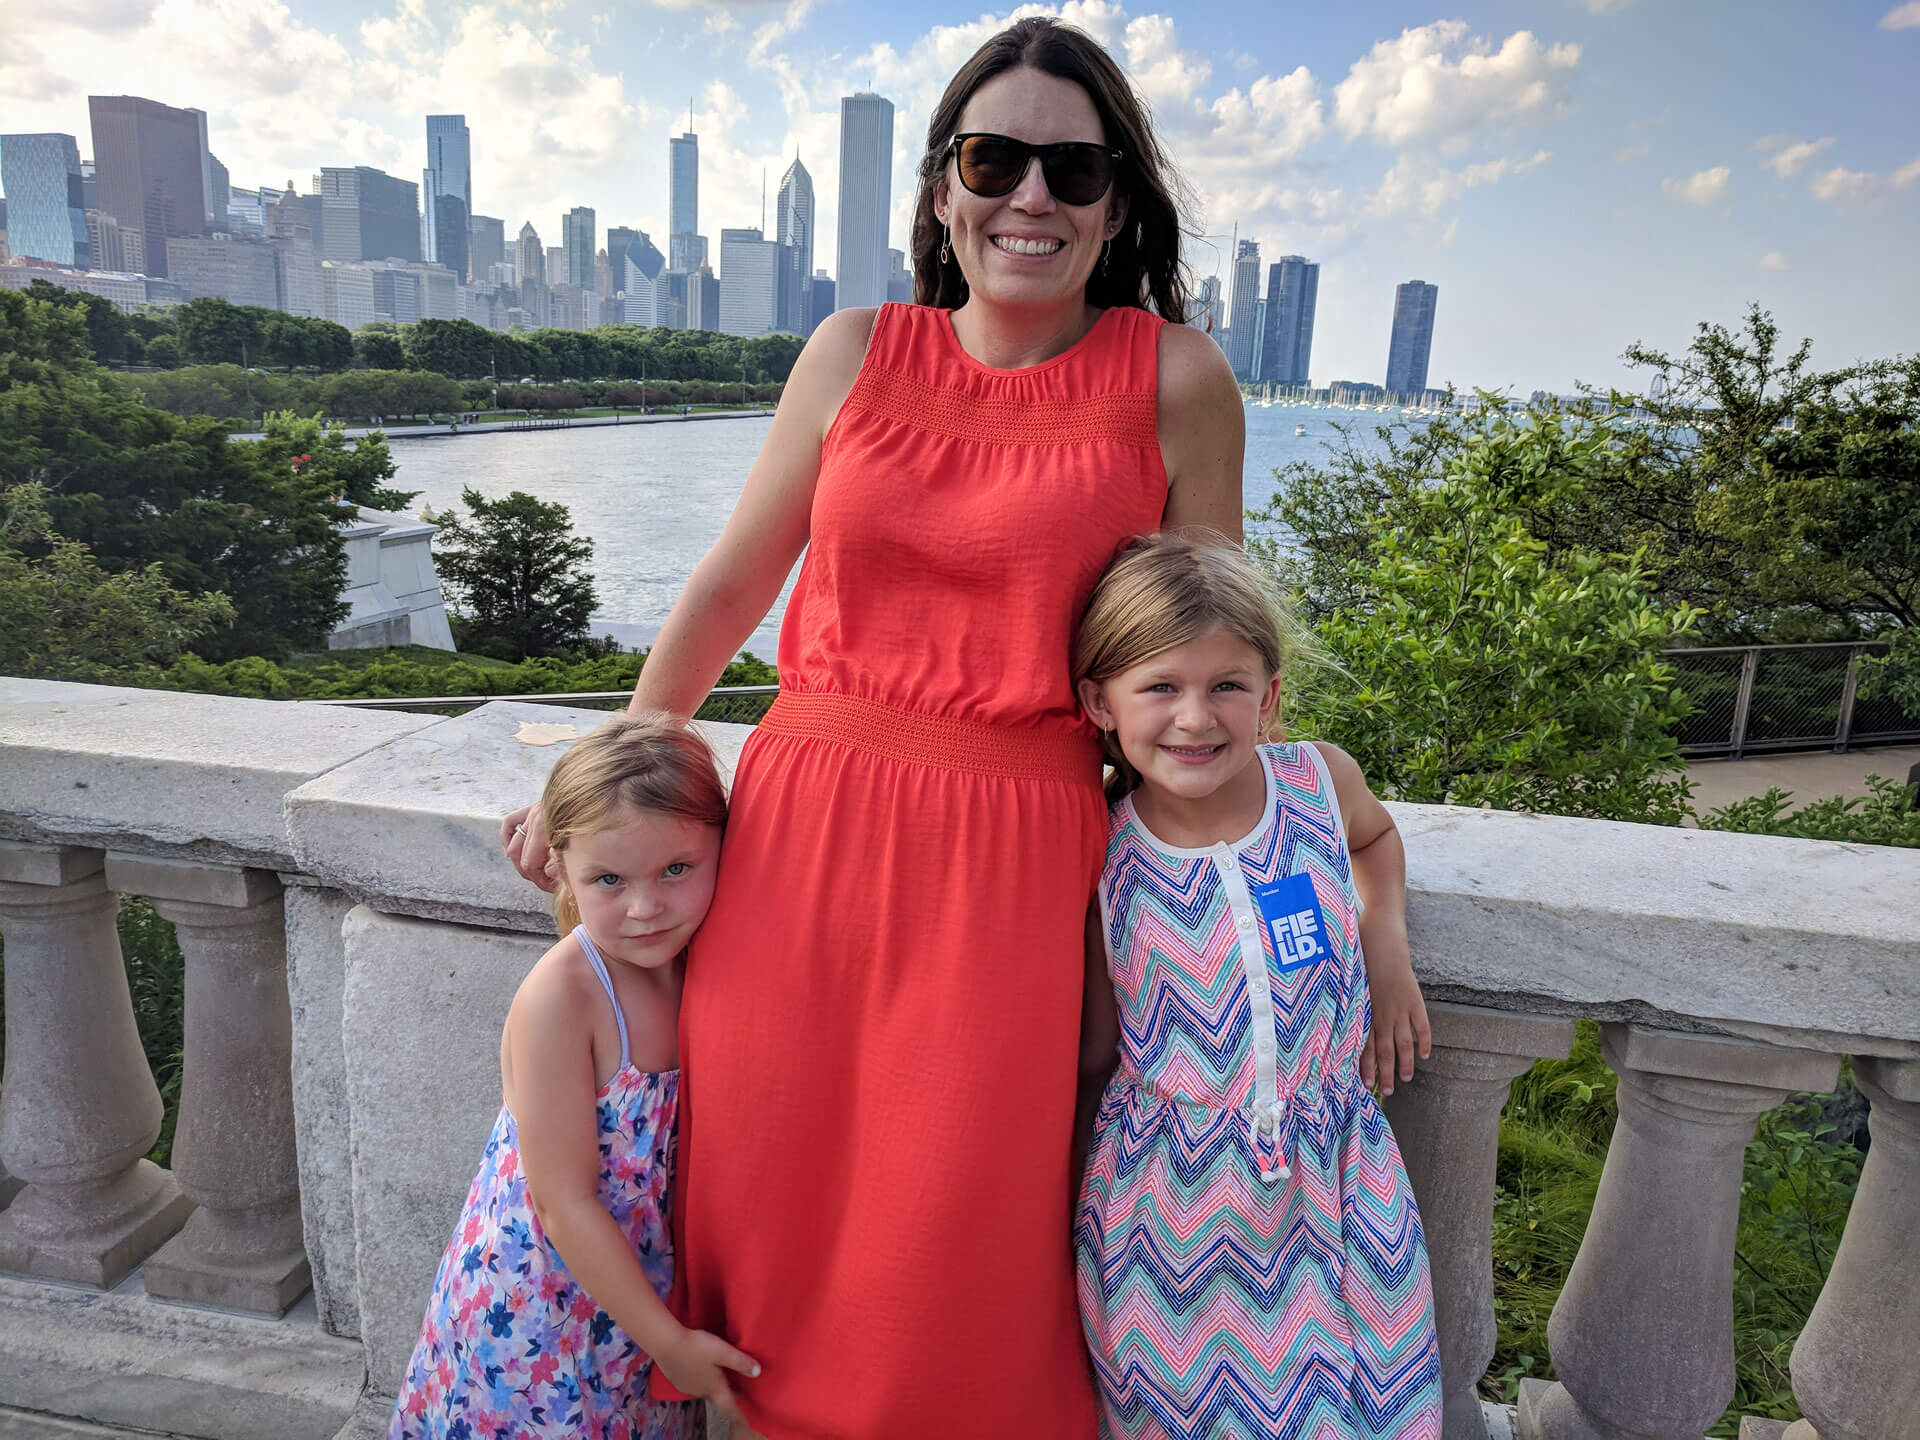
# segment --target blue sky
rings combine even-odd
[[[931,104],[958,63],[1013,13],[1057,12],[1096,33],[1136,78],[1196,196],[1197,271],[1222,266],[1234,224],[1270,258],[1297,252],[1322,262],[1314,380],[1383,379],[1394,284],[1415,277],[1439,284],[1433,381],[1528,389],[1626,381],[1618,355],[1634,339],[1681,348],[1700,319],[1734,323],[1749,300],[1772,308],[1789,336],[1811,335],[1822,364],[1920,349],[1920,0],[1718,3],[1714,0],[1557,0],[1453,6],[1087,0],[1015,11],[863,0],[723,4],[669,0],[67,0],[60,6],[12,7],[0,46],[0,131],[72,131],[87,155],[86,94],[127,92],[208,110],[212,143],[239,185],[306,181],[323,164],[369,163],[417,180],[427,112],[465,111],[474,135],[476,208],[558,244],[560,214],[577,203],[664,237],[666,137],[684,127],[690,97],[702,146],[701,230],[759,223],[762,170],[773,188],[796,149],[814,175],[822,208],[818,262],[832,268],[838,96],[872,85],[897,103],[893,242],[904,249],[911,174]]]

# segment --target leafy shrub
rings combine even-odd
[[[1920,847],[1920,811],[1914,807],[1914,786],[1874,774],[1867,777],[1868,796],[1836,796],[1813,801],[1791,810],[1791,794],[1777,787],[1713,811],[1698,820],[1700,828],[1851,843]]]

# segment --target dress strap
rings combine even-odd
[[[623,1012],[604,961],[583,925],[577,925],[572,933],[579,942],[593,969],[605,989],[613,1009],[620,1040],[620,1069],[625,1070],[630,1064],[628,1031]]]

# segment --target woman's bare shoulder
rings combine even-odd
[[[878,314],[876,308],[857,308],[838,311],[823,320],[806,342],[795,363],[782,396],[781,410],[794,419],[803,417],[824,435],[859,375]]]
[[[1189,325],[1168,323],[1161,328],[1158,344],[1159,395],[1162,405],[1240,404],[1238,385],[1224,353],[1214,338]]]

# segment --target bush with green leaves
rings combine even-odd
[[[501,659],[518,660],[575,649],[587,640],[589,619],[597,603],[594,580],[588,568],[593,552],[592,540],[574,534],[568,508],[516,490],[494,501],[469,486],[461,494],[466,513],[451,508],[440,515],[435,559],[447,596],[456,643],[462,648]]]
[[[1814,800],[1794,808],[1790,791],[1771,786],[1764,794],[1721,807],[1698,819],[1699,828],[1860,844],[1920,847],[1920,809],[1915,809],[1915,786],[1874,774],[1866,778],[1867,796],[1834,796]]]
[[[1530,513],[1584,487],[1616,441],[1612,426],[1542,409],[1516,420],[1491,408],[1422,438],[1419,464],[1367,461],[1368,470],[1316,474],[1302,466],[1281,473],[1281,491],[1255,519],[1293,531],[1299,551],[1254,542],[1303,592],[1328,662],[1304,674],[1288,707],[1289,726],[1348,748],[1379,792],[1394,799],[1678,824],[1687,794],[1670,728],[1686,709],[1660,651],[1690,629],[1693,611],[1659,602],[1635,558],[1548,546],[1529,528]]]

